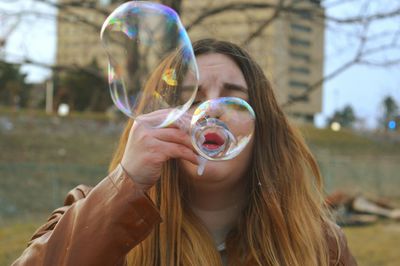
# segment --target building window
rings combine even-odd
[[[319,4],[320,5],[321,0],[292,0],[292,3],[296,4],[299,3],[306,2],[310,2],[315,4]]]
[[[293,22],[290,26],[293,32],[294,31],[299,32],[303,32],[308,33],[312,31],[312,28],[308,26],[303,25],[294,23]]]
[[[289,94],[289,96],[288,96],[290,101],[303,102],[309,102],[309,96],[307,95],[295,95]]]
[[[308,20],[312,20],[312,17],[313,15],[311,10],[298,9],[300,10],[295,10],[293,11],[294,13],[295,14],[301,18],[304,19]]]
[[[311,60],[310,56],[307,54],[299,52],[296,52],[290,51],[290,56],[294,59],[302,60],[306,62],[307,63],[309,63]]]
[[[308,74],[312,73],[311,72],[309,68],[305,67],[298,67],[290,66],[289,68],[289,72],[292,73]]]
[[[321,0],[310,0],[310,2],[318,5],[321,5]]]
[[[290,116],[294,117],[294,118],[302,120],[304,122],[310,123],[314,123],[314,114],[300,113],[290,113]]]
[[[289,40],[290,44],[294,46],[296,46],[309,47],[311,44],[311,42],[307,40],[301,39],[294,37],[290,37]]]
[[[293,88],[300,89],[304,89],[308,90],[309,89],[309,85],[308,83],[292,80],[289,81],[289,86]]]

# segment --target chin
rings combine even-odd
[[[197,185],[208,187],[210,184],[215,188],[223,187],[232,185],[239,181],[243,175],[243,171],[236,166],[238,166],[233,160],[223,161],[207,161],[204,172],[200,177],[197,173],[198,166],[184,160],[179,161],[180,168],[184,175],[191,179]]]
[[[197,184],[208,185],[212,184],[216,187],[225,186],[231,186],[240,183],[247,175],[251,157],[251,153],[253,146],[252,140],[241,153],[236,157],[232,159],[223,161],[207,161],[205,167],[203,175],[200,176],[197,174],[198,166],[188,161],[182,159],[178,160],[179,164],[179,168],[183,175],[189,178]],[[216,186],[214,185],[219,184]]]

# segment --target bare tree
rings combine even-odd
[[[206,21],[222,14],[256,10],[270,10],[265,17],[252,32],[248,32],[241,45],[248,46],[255,40],[278,18],[285,14],[307,13],[312,17],[313,23],[325,24],[327,30],[349,35],[352,42],[351,47],[354,52],[353,56],[316,82],[299,97],[290,99],[282,105],[285,107],[321,88],[322,83],[339,75],[354,65],[366,65],[372,67],[385,67],[400,64],[400,23],[395,27],[390,28],[378,27],[383,23],[391,20],[400,22],[400,1],[379,1],[379,5],[373,1],[363,0],[327,0],[323,1],[309,0],[298,1],[286,0],[262,1],[241,1],[237,0],[206,7],[186,25],[188,31],[191,31]],[[58,19],[93,28],[97,32],[100,27],[99,23],[89,19],[81,13],[73,12],[73,8],[89,9],[104,17],[110,13],[105,6],[99,5],[97,0],[78,1],[74,0],[64,1],[42,0],[31,0],[34,2],[51,7],[64,12]],[[27,14],[43,18],[54,19],[54,15],[50,15],[44,12],[28,10],[11,13],[0,8],[0,18],[15,19]],[[21,59],[20,64],[27,63],[50,68],[57,71],[67,68],[80,67],[76,65],[47,65],[39,61],[26,57]],[[340,16],[331,14],[329,10],[348,4],[349,2],[358,3],[359,9]],[[161,0],[163,4],[170,6],[179,13],[183,12],[183,0]],[[321,12],[317,9],[300,4],[304,2],[311,2],[316,5],[322,4],[325,8],[325,12]],[[3,34],[0,49],[6,42],[9,34]],[[13,2],[8,0],[0,0],[0,4]],[[97,73],[98,77],[102,77],[102,73]],[[14,25],[10,30],[16,29]],[[112,1],[116,2],[127,2],[125,1]]]
[[[21,17],[17,15],[15,16],[11,16],[5,13],[1,14],[0,15],[0,20],[2,27],[0,34],[0,52],[3,50],[7,43],[7,41],[10,37],[10,36],[17,28],[20,22]]]

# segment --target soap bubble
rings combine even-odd
[[[194,112],[191,122],[191,132],[192,144],[200,155],[209,160],[226,160],[231,159],[238,155],[250,141],[254,131],[255,125],[255,113],[249,104],[242,99],[235,97],[223,97],[221,98],[212,99],[202,103]]]
[[[104,22],[101,33],[101,39],[107,53],[109,61],[109,80],[111,96],[115,104],[123,113],[132,118],[150,122],[151,126],[158,127],[165,127],[174,122],[182,129],[190,133],[193,145],[201,157],[210,160],[228,160],[238,155],[250,141],[254,130],[255,116],[254,112],[248,103],[240,98],[228,97],[214,99],[204,102],[194,111],[192,119],[188,118],[193,113],[188,111],[196,96],[199,77],[198,70],[191,42],[177,14],[170,8],[157,3],[136,1],[126,3],[117,8]]]
[[[189,109],[197,92],[198,80],[198,70],[191,42],[177,14],[169,7],[156,3],[137,1],[133,1],[122,4],[104,22],[101,32],[101,39],[107,53],[109,61],[109,82],[112,99],[117,107],[128,116],[135,119],[144,114],[163,109],[167,110],[161,118],[151,125],[155,127],[165,127],[177,120]]]

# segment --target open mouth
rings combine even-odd
[[[220,148],[225,142],[223,138],[219,135],[215,133],[208,133],[204,135],[204,137],[205,139],[202,145],[204,147],[209,150],[216,150]]]

